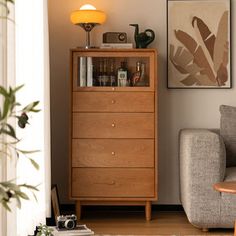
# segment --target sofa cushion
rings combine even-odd
[[[220,133],[224,140],[226,149],[226,166],[228,167],[232,166],[236,166],[236,107],[224,105],[221,105],[220,108],[221,117],[220,126]]]

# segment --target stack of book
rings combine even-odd
[[[94,235],[94,232],[85,225],[77,225],[77,227],[76,228],[71,230],[63,229],[58,230],[57,227],[52,227],[53,231],[54,232],[52,232],[54,236],[87,236]]]
[[[80,57],[79,77],[80,79],[80,87],[89,87],[93,86],[93,66],[92,57]]]
[[[105,49],[107,48],[108,49],[114,48],[115,50],[115,48],[120,49],[131,49],[133,48],[133,44],[131,43],[102,43],[100,47],[100,48]]]

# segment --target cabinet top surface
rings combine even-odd
[[[93,48],[88,49],[82,48],[77,47],[79,48],[75,48],[71,49],[71,52],[137,52],[135,53],[141,52],[139,53],[146,52],[156,52],[158,51],[154,48],[137,49],[136,48],[132,49],[126,49],[120,48],[112,49],[114,48],[110,49]]]

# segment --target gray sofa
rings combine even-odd
[[[189,221],[195,226],[203,229],[214,228],[233,228],[236,217],[236,195],[232,194],[216,192],[213,188],[213,184],[217,182],[226,181],[236,181],[236,167],[230,167],[226,168],[226,156],[225,145],[222,137],[215,131],[204,129],[185,129],[180,131],[180,194],[182,204]]]

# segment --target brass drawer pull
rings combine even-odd
[[[116,103],[116,100],[112,100],[111,103],[114,104]]]

